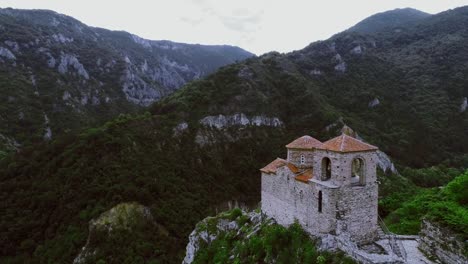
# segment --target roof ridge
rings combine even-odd
[[[343,132],[342,135],[342,141],[340,147],[340,151],[343,151],[344,147],[345,138],[345,134]]]

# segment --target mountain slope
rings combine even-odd
[[[389,30],[399,30],[399,28],[403,28],[430,16],[430,14],[415,9],[409,8],[404,8],[402,9],[397,9],[375,14],[365,19],[349,29],[347,30],[351,32],[356,32],[364,34],[372,34],[386,29]]]
[[[468,79],[462,73],[467,71],[468,11],[466,7],[432,16],[396,34],[386,32],[370,35],[346,32],[339,34],[328,40],[314,43],[302,50],[287,54],[271,53],[221,68],[214,74],[193,82],[151,106],[148,113],[135,116],[121,116],[99,127],[85,130],[80,135],[68,135],[46,144],[28,148],[2,162],[0,168],[0,211],[0,243],[6,246],[1,249],[2,260],[20,263],[35,261],[39,262],[70,263],[86,243],[86,234],[89,221],[119,203],[133,201],[148,207],[159,226],[167,231],[159,248],[172,247],[177,252],[163,259],[171,263],[181,263],[188,234],[196,223],[228,201],[239,200],[251,205],[259,201],[260,183],[258,169],[275,158],[284,156],[284,145],[305,133],[322,141],[336,134],[344,124],[350,125],[368,142],[379,147],[403,165],[416,167],[429,166],[442,162],[447,166],[466,167],[468,148],[468,114],[459,107],[468,93]],[[409,184],[397,185],[398,190]]]
[[[0,149],[15,149],[62,133],[106,120],[120,113],[133,112],[158,100],[176,90],[189,81],[200,78],[214,71],[221,66],[253,56],[253,54],[239,48],[230,46],[216,46],[194,45],[164,41],[150,41],[128,33],[89,27],[73,18],[50,11],[40,10],[28,10],[0,9],[0,108],[1,112],[0,139]]]

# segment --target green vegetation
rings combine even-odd
[[[277,157],[284,157],[284,144],[306,133],[323,141],[335,135],[344,122],[355,130],[367,141],[379,147],[397,161],[400,168],[406,166],[419,169],[402,169],[403,176],[381,175],[380,211],[394,231],[416,233],[416,223],[424,214],[452,226],[466,220],[458,205],[462,202],[454,194],[459,187],[446,187],[452,194],[442,191],[421,189],[444,184],[453,179],[456,168],[466,169],[468,148],[468,112],[460,112],[461,97],[468,94],[468,80],[466,76],[468,7],[430,17],[422,26],[408,27],[401,35],[384,33],[373,36],[363,36],[352,33],[341,33],[326,41],[315,43],[303,50],[284,55],[273,53],[225,67],[206,78],[192,83],[148,109],[149,113],[134,115],[121,115],[101,126],[81,130],[80,134],[66,133],[51,142],[43,143],[33,124],[16,122],[17,110],[0,117],[9,124],[18,124],[29,129],[21,135],[37,145],[23,148],[21,152],[3,158],[0,162],[0,233],[0,263],[70,263],[86,243],[89,222],[119,203],[133,201],[148,207],[159,227],[168,232],[160,232],[149,238],[141,234],[144,241],[157,241],[148,258],[156,257],[164,263],[181,263],[189,234],[196,223],[208,215],[213,215],[217,206],[232,198],[257,204],[260,194],[260,180],[258,169]],[[200,126],[199,120],[207,115],[243,113],[250,117],[257,115],[279,118],[285,124],[281,127],[250,126],[219,129]],[[269,240],[259,239],[246,249],[259,248],[265,255],[280,257],[291,252],[262,246],[276,239],[302,242],[299,230],[265,230]],[[39,87],[56,87],[43,102],[55,114],[51,98],[62,97],[62,86],[56,86],[55,77],[45,77],[38,71]],[[338,53],[348,67],[344,73],[335,71]],[[125,262],[117,247],[109,247],[107,254],[120,257],[115,262]],[[42,123],[42,108],[38,107],[33,113],[35,122]],[[180,122],[187,122],[188,128],[177,133],[173,130]],[[110,109],[103,107],[99,113],[118,114],[121,108]],[[0,84],[6,84],[11,76],[0,71]],[[125,256],[133,260],[139,258],[142,251],[136,250]],[[75,128],[89,124],[91,118],[86,115],[81,120]],[[359,55],[349,52],[359,44],[365,52]],[[372,109],[367,104],[376,97],[382,102]],[[14,91],[0,85],[2,96]],[[25,105],[40,104],[28,96]],[[26,83],[29,76],[23,75],[16,81]],[[8,97],[3,97],[1,107],[7,108]],[[435,213],[443,206],[447,208],[444,215]],[[76,117],[62,116],[63,124]],[[438,204],[430,202],[433,197],[441,198]],[[91,56],[83,64],[91,63],[95,57]],[[317,68],[322,75],[312,74]],[[247,220],[238,216],[240,224]],[[120,235],[116,241],[126,241]],[[115,81],[119,76],[108,76]]]
[[[239,222],[242,217],[244,224],[239,224],[240,230],[236,229],[226,231],[222,231],[215,229],[208,232],[208,234],[217,236],[215,240],[208,244],[202,240],[200,248],[196,254],[195,259],[193,263],[197,264],[206,263],[317,263],[321,264],[328,263],[356,263],[349,258],[345,257],[343,253],[318,252],[315,243],[305,231],[296,223],[287,228],[277,224],[273,224],[266,221],[260,223],[254,222],[247,215],[242,213],[239,209],[235,209],[226,215],[222,214],[216,217],[210,218],[208,222],[214,222],[215,228],[221,218]],[[196,226],[199,232],[203,230],[201,226]]]
[[[463,240],[468,240],[468,194],[466,190],[468,187],[468,171],[458,176],[441,189],[437,188],[420,190],[416,195],[402,204],[400,208],[389,214],[386,221],[390,229],[396,233],[409,234],[416,234],[419,232],[421,220],[424,217],[448,227],[455,232],[461,235]]]
[[[176,83],[188,81],[213,72],[221,66],[250,57],[251,53],[234,46],[215,46],[195,45],[162,41],[153,42],[154,46],[149,48],[135,41],[130,33],[89,27],[72,18],[45,10],[30,10],[0,9],[0,44],[2,48],[8,48],[16,57],[15,61],[0,59],[0,151],[12,152],[18,147],[11,143],[15,141],[23,147],[42,142],[47,127],[51,128],[53,137],[67,133],[75,132],[85,127],[98,125],[122,113],[135,113],[141,110],[141,106],[129,102],[123,90],[128,89],[137,94],[146,92],[144,98],[165,96],[180,87]],[[89,80],[79,76],[74,66],[65,66],[70,72],[66,74],[59,73],[58,67],[63,61],[62,57],[66,54],[73,56],[81,63],[88,74]],[[124,88],[124,76],[132,75],[130,88]],[[183,71],[172,65],[174,62],[189,69]],[[69,40],[65,42],[57,41],[57,35]],[[173,45],[178,46],[174,49],[166,48]],[[19,46],[7,46],[11,42]],[[140,70],[145,64],[148,70]],[[131,63],[124,61],[127,56]],[[49,120],[47,125],[45,115]]]

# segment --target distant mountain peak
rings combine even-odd
[[[347,30],[349,31],[367,34],[372,34],[386,29],[390,29],[400,27],[405,27],[408,25],[425,18],[426,18],[432,15],[416,9],[410,8],[399,8],[397,9],[391,10],[375,14],[363,20]]]

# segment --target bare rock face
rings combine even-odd
[[[63,44],[71,42],[75,41],[73,40],[75,39],[66,37],[60,33],[58,34],[56,34],[52,35],[52,37],[55,41]]]
[[[238,216],[235,215],[236,210],[240,211],[240,209],[236,209],[228,213],[223,213],[215,217],[208,217],[198,223],[189,237],[189,242],[186,247],[186,254],[182,264],[191,264],[195,259],[197,253],[201,247],[207,247],[223,233],[231,231],[235,231],[241,236],[248,238],[257,232],[260,228],[262,224],[267,225],[272,224],[274,221],[266,221],[262,222],[261,214],[256,212],[251,212],[247,213],[243,212]],[[242,233],[241,227],[236,220],[238,220],[240,216],[244,216],[251,227],[245,229],[251,231],[246,234]]]
[[[362,45],[357,45],[357,46],[353,48],[350,52],[352,53],[350,54],[358,54],[356,55],[362,54],[363,50],[364,49],[360,46]]]
[[[462,104],[460,106],[460,112],[465,112],[468,106],[468,102],[467,97],[464,97],[462,101]]]
[[[0,47],[0,57],[7,58],[5,59],[12,60],[16,60],[16,58],[14,54],[8,49],[3,47]]]
[[[459,237],[458,239],[455,234],[449,230],[437,224],[431,222],[427,220],[423,220],[420,235],[419,248],[428,254],[436,257],[444,263],[468,263],[468,259],[466,256],[466,241],[462,241]]]
[[[220,129],[226,128],[232,126],[246,126],[250,125],[259,126],[267,126],[278,127],[283,125],[282,121],[275,117],[272,118],[263,116],[255,116],[248,118],[244,113],[237,114],[226,116],[222,115],[214,116],[209,116],[205,117],[198,122],[203,125]]]
[[[69,72],[69,67],[70,67],[75,70],[78,74],[86,79],[89,79],[89,75],[85,68],[84,68],[83,64],[81,64],[76,56],[69,54],[64,54],[62,53],[61,57],[61,61],[58,67],[58,70],[61,74],[65,74]]]
[[[342,62],[341,62],[334,67],[335,71],[342,73],[344,73],[346,70],[347,69],[346,64],[343,60]]]
[[[373,108],[379,105],[380,104],[380,100],[378,98],[374,98],[373,100],[368,103],[368,107],[371,108]]]

